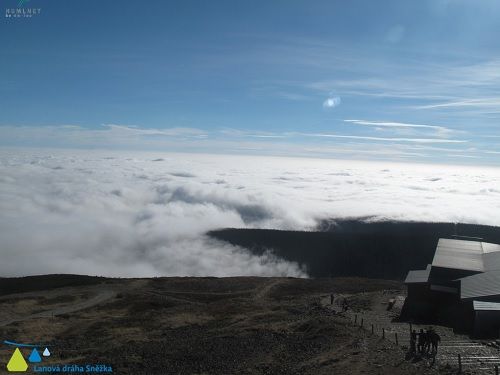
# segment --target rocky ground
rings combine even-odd
[[[225,278],[96,279],[79,283],[77,279],[58,285],[51,282],[49,290],[43,290],[43,279],[34,279],[30,282],[20,280],[14,295],[4,288],[0,298],[0,338],[20,342],[52,344],[52,355],[46,363],[102,363],[112,365],[115,374],[386,374],[455,373],[456,368],[437,363],[431,366],[430,362],[405,359],[405,348],[355,325],[352,314],[356,311],[373,312],[374,297],[381,306],[390,294],[404,293],[400,282],[352,278],[317,279],[268,278]],[[328,302],[330,292],[350,297],[354,309],[346,313],[338,313]],[[0,345],[0,361],[6,363],[13,347]]]
[[[394,289],[388,289],[358,293],[338,293],[333,305],[330,304],[330,297],[325,295],[321,299],[321,303],[325,308],[336,311],[341,311],[344,299],[348,301],[349,310],[343,315],[350,318],[351,323],[359,326],[363,325],[363,329],[372,332],[374,336],[382,337],[398,345],[405,351],[409,351],[410,329],[418,331],[421,329],[426,330],[432,327],[442,338],[436,355],[406,355],[409,361],[444,370],[453,369],[457,370],[459,366],[458,361],[458,355],[461,356],[462,369],[464,373],[485,374],[495,374],[495,365],[500,366],[500,340],[475,340],[464,334],[454,332],[452,328],[435,325],[410,323],[400,320],[400,313],[405,299],[404,290]],[[394,301],[392,308],[388,309],[388,301]]]

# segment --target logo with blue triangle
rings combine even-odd
[[[36,348],[34,348],[31,353],[28,359],[30,363],[38,363],[42,361],[41,357]]]
[[[8,372],[26,372],[29,367],[28,362],[35,364],[40,363],[44,360],[41,358],[48,358],[51,354],[48,348],[44,345],[22,344],[10,341],[4,341],[3,343],[10,346],[14,346],[15,348],[6,366]],[[24,350],[30,350],[27,359],[27,361],[24,355],[20,348]],[[40,356],[40,352],[41,348],[45,348],[41,354]]]

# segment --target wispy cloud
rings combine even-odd
[[[275,133],[267,132],[259,131],[261,132],[255,131],[250,131],[238,129],[228,128],[224,128],[217,131],[218,134],[228,137],[240,137],[263,138],[286,138],[290,136],[290,133]]]
[[[375,121],[371,121],[351,119],[347,119],[343,121],[345,122],[352,123],[358,125],[379,127],[400,128],[409,128],[426,129],[430,129],[435,130],[441,133],[449,133],[454,131],[447,127],[442,126],[421,124],[405,123],[397,122]]]
[[[330,138],[361,140],[383,142],[400,142],[423,143],[467,143],[468,140],[449,139],[439,138],[419,138],[397,137],[383,137],[367,136],[348,134],[318,133],[295,132],[273,133],[256,134],[251,132],[247,132],[239,130],[229,131],[225,130],[225,133],[240,137],[263,138],[294,138],[307,137]],[[391,124],[398,124],[396,123],[386,123],[388,127],[398,127],[395,125],[388,125]],[[362,121],[360,120],[344,120],[348,122],[357,121]],[[402,126],[407,125],[410,127],[414,124],[401,124]],[[426,125],[413,125],[418,126],[428,127]],[[428,126],[431,127],[440,129],[440,127]],[[376,123],[372,123],[373,126]]]
[[[198,137],[208,135],[205,131],[199,129],[191,128],[186,128],[178,127],[158,129],[145,128],[136,126],[123,125],[111,124],[104,124],[102,125],[115,133],[128,134],[138,135],[153,136],[165,136],[169,137],[190,136]]]
[[[390,106],[396,105],[412,109],[431,110],[453,110],[457,112],[461,110],[468,113],[485,114],[495,114],[500,113],[500,96],[497,91],[500,84],[500,58],[476,57],[476,62],[471,62],[470,56],[452,64],[444,62],[438,63],[420,62],[418,58],[397,64],[373,56],[369,59],[372,64],[353,64],[353,61],[362,61],[366,58],[361,54],[345,49],[343,55],[351,56],[351,60],[347,60],[337,64],[338,68],[325,75],[323,79],[306,81],[299,83],[305,90],[309,90],[324,94],[334,90],[343,96],[366,97],[401,101]]]
[[[481,157],[477,155],[463,154],[448,154],[448,157],[457,158],[466,158],[477,159]]]
[[[451,108],[460,108],[467,107],[482,108],[487,109],[489,113],[494,112],[500,112],[500,97],[496,97],[492,98],[466,99],[465,100],[453,101],[437,103],[427,105],[415,106],[416,109],[428,109]]]
[[[292,101],[307,101],[312,100],[311,97],[310,97],[306,95],[293,92],[290,92],[280,91],[276,93],[276,95]]]
[[[283,134],[249,134],[246,136],[256,138],[285,138],[289,137],[289,135]]]
[[[407,138],[385,137],[376,137],[368,136],[348,135],[332,134],[324,133],[300,133],[304,136],[314,137],[337,138],[351,139],[364,140],[379,141],[384,142],[400,142],[423,143],[464,143],[469,142],[466,140],[447,139],[435,138]]]
[[[230,154],[239,153],[288,156],[299,156],[360,159],[397,160],[407,158],[417,161],[422,159],[438,162],[455,162],[448,154],[474,153],[476,149],[495,149],[497,138],[493,138],[485,144],[480,144],[472,139],[447,137],[439,133],[440,126],[431,125],[421,128],[425,124],[418,124],[361,120],[350,120],[345,123],[362,126],[361,122],[380,128],[410,130],[385,134],[368,131],[361,132],[305,131],[262,131],[228,128],[221,128],[208,131],[192,128],[172,128],[154,129],[120,125],[106,125],[99,128],[86,128],[74,125],[17,127],[9,126],[0,126],[0,146],[18,146],[41,147],[158,150]],[[480,163],[498,165],[498,160],[490,154],[484,153],[485,158]],[[426,129],[434,133],[426,134]],[[447,145],[455,145],[452,150]]]

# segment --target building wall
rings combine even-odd
[[[473,336],[479,338],[495,338],[499,337],[500,331],[500,311],[485,311],[481,310],[479,311],[475,311],[474,323]]]
[[[474,317],[472,306],[472,302],[465,302],[461,301],[458,294],[445,293],[437,291],[430,290],[430,284],[408,284],[408,294],[401,314],[401,318],[409,321],[433,324],[439,324],[452,327],[459,332],[471,332],[473,327]]]
[[[408,289],[407,296],[401,314],[402,319],[414,321],[428,321],[433,314],[433,306],[431,302],[431,292],[428,284],[407,284]]]
[[[432,266],[430,273],[429,280],[434,283],[457,283],[452,281],[461,278],[469,276],[480,273],[482,273],[478,271],[464,270],[445,268]]]

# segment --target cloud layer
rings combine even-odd
[[[270,253],[258,258],[242,249],[210,239],[205,235],[206,231],[227,227],[270,228],[304,230],[313,229],[320,219],[372,216],[377,219],[465,222],[500,225],[500,170],[492,168],[474,168],[290,158],[125,152],[52,151],[2,150],[0,156],[0,235],[2,242],[0,275],[5,276],[61,272],[119,276],[193,275],[197,276],[262,275],[281,275],[304,276],[303,270],[297,265],[276,258]]]

